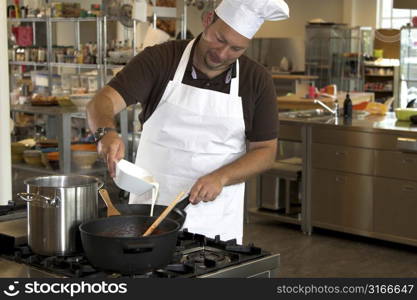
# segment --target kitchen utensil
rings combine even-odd
[[[137,195],[141,195],[151,190],[152,190],[152,204],[156,203],[156,200],[158,195],[159,185],[154,179],[152,175],[146,170],[128,161],[121,159],[116,165],[116,176],[114,177],[114,181],[118,187],[124,190]],[[153,212],[151,208],[150,216],[153,216]]]
[[[178,203],[185,193],[186,192],[180,192],[174,200],[170,204],[155,221],[145,232],[143,235],[144,236],[149,236],[167,216],[170,212]]]
[[[103,186],[103,182],[96,177],[80,175],[60,175],[58,176],[48,176],[29,178],[24,181],[27,188],[27,193],[19,193],[18,196],[23,200],[27,202],[28,238],[28,243],[33,252],[43,255],[67,255],[76,252],[80,249],[80,244],[78,227],[81,223],[97,217],[98,205],[97,190]]]
[[[107,207],[107,216],[112,216],[121,215],[121,214],[114,206],[106,189],[103,188],[99,190],[99,192],[100,194]]]
[[[80,225],[81,240],[85,255],[91,264],[96,268],[126,274],[138,274],[162,267],[169,263],[175,250],[177,240],[177,236],[180,226],[178,222],[167,218],[158,226],[159,232],[149,236],[142,237],[143,232],[154,222],[155,218],[147,216],[115,216],[108,218],[104,218],[88,221]]]

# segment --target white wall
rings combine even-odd
[[[320,18],[329,22],[342,23],[346,23],[352,26],[366,26],[375,27],[377,23],[377,0],[286,0],[290,8],[290,17],[288,20],[276,22],[266,22],[254,37],[261,38],[290,37],[304,37],[305,24],[311,19]],[[188,27],[195,36],[202,30],[201,19],[200,21],[201,11],[191,6],[188,10]]]
[[[265,22],[264,24],[258,32],[255,37],[261,38],[284,37],[289,37],[304,36],[304,31],[306,23],[311,19],[320,18],[326,21],[340,23],[343,21],[343,0],[287,0],[290,10],[290,17],[288,20],[276,22]]]
[[[372,27],[376,27],[377,23],[377,14],[378,6],[377,4],[378,0],[344,0],[343,3],[344,7],[343,14],[344,12],[343,18],[343,22],[349,24],[353,27],[358,26]]]

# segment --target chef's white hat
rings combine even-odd
[[[259,29],[265,20],[274,21],[286,19],[289,17],[289,6],[282,0],[223,0],[214,12],[228,25],[236,31],[247,38],[251,39]]]

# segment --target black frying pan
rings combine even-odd
[[[150,236],[142,237],[143,234],[166,207],[159,205],[154,207],[154,217],[149,217],[150,205],[121,205],[116,207],[120,211],[122,215],[96,219],[82,223],[79,227],[80,231],[83,248],[87,258],[94,266],[100,269],[119,272],[123,274],[139,274],[153,269],[162,267],[169,263],[175,250],[178,232],[182,226],[179,221],[170,218],[170,216],[177,217],[184,222],[186,214],[183,209],[189,204],[189,197],[186,197],[176,205],[174,209],[168,217],[164,219]],[[124,215],[123,208],[127,209],[124,211],[133,215]]]

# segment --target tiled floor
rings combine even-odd
[[[417,247],[406,246],[398,244],[319,229],[315,229],[311,236],[305,235],[300,231],[301,227],[282,223],[262,217],[250,215],[249,222],[245,227],[244,243],[253,242],[257,246],[274,253],[280,253],[281,265],[279,272],[279,277],[417,277]]]

